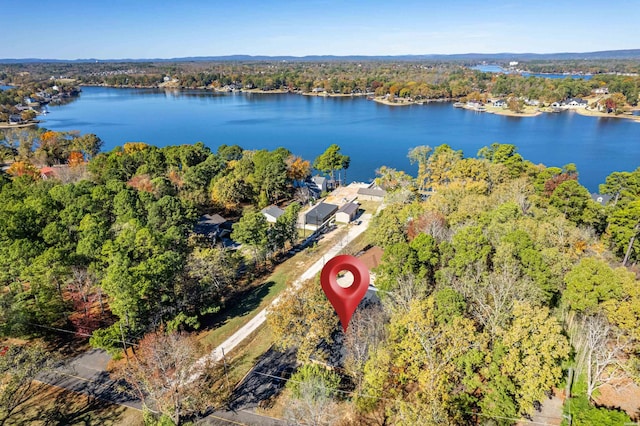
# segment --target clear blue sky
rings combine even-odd
[[[48,58],[65,59],[88,58],[161,58],[239,54],[264,55],[377,55],[524,52],[544,53],[572,52],[640,48],[640,3],[636,0],[593,1],[549,0],[506,1],[488,0],[395,1],[391,0],[290,0],[183,1],[119,0],[100,1],[86,0],[70,0],[62,2],[11,3],[1,7],[0,20],[4,40],[0,45],[0,58]]]

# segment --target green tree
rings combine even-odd
[[[640,257],[640,240],[638,237],[640,234],[640,197],[636,200],[631,202],[625,202],[618,204],[608,219],[609,224],[608,231],[610,234],[610,238],[614,251],[619,255],[623,256],[623,267],[630,261],[637,262]]]
[[[623,284],[629,277],[624,268],[613,270],[605,261],[590,257],[582,259],[579,264],[573,267],[565,276],[566,289],[563,294],[563,300],[568,304],[570,308],[578,312],[591,314],[597,311],[600,303],[604,302],[610,299],[615,299],[620,298]]]
[[[337,144],[333,144],[328,147],[326,151],[315,159],[313,163],[313,167],[321,172],[329,174],[332,180],[334,180],[334,175],[335,171],[345,169],[343,168],[348,168],[350,161],[350,157],[340,154],[340,148]]]
[[[305,362],[309,360],[311,356],[322,358],[327,356],[318,345],[323,342],[332,342],[332,334],[337,327],[338,319],[335,311],[326,297],[319,283],[315,280],[308,280],[297,290],[285,292],[277,305],[271,308],[267,316],[267,323],[272,331],[279,346],[286,349],[291,348],[298,348],[298,360]]]
[[[600,219],[596,203],[591,200],[588,190],[575,180],[567,180],[558,185],[553,192],[550,199],[550,204],[559,209],[568,219],[577,224],[597,224]]]
[[[268,242],[268,233],[269,225],[264,215],[259,211],[251,210],[247,210],[237,223],[233,224],[233,230],[231,236],[232,239],[246,245],[250,246],[253,251],[254,261],[257,262],[260,258],[260,253],[265,250]]]
[[[562,333],[562,328],[556,319],[551,316],[548,308],[535,306],[525,302],[516,302],[513,307],[511,323],[500,336],[504,351],[496,361],[500,367],[500,375],[507,379],[507,390],[512,394],[520,415],[532,414],[534,409],[534,403],[541,401],[545,398],[545,391],[549,390],[559,382],[562,377],[562,363],[568,359],[570,347],[566,337]],[[499,405],[486,414],[501,415]]]
[[[400,311],[391,318],[389,339],[377,355],[372,357],[365,367],[364,386],[364,393],[373,396],[385,394],[394,399],[387,408],[390,422],[394,424],[459,424],[464,422],[470,407],[466,405],[470,401],[464,397],[465,390],[464,379],[467,369],[473,371],[475,362],[475,353],[483,344],[483,337],[477,334],[474,322],[461,316],[454,316],[450,321],[440,322],[436,320],[435,300],[431,297],[423,300],[413,300],[408,311]]]

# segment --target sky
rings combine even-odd
[[[501,1],[497,0],[341,0],[236,0],[232,1],[202,0],[154,1],[148,0],[70,0],[62,2],[31,2],[28,7],[14,2],[11,7],[1,7],[0,22],[4,41],[0,45],[0,58],[80,59],[168,58],[196,56],[215,56],[239,54],[279,56],[332,55],[390,55],[480,53],[537,53],[582,52],[640,48],[637,36],[640,26],[640,5],[637,0],[592,1],[554,0]]]

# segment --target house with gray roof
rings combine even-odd
[[[271,205],[261,210],[261,212],[269,223],[276,223],[277,219],[284,214],[284,210],[283,210],[278,207],[274,205]]]
[[[382,201],[386,195],[386,191],[376,186],[373,186],[368,188],[362,188],[358,189],[357,193],[357,197],[359,200],[372,201]]]
[[[208,215],[210,214],[205,214],[199,218],[198,222],[194,227],[194,232],[198,234],[206,236],[212,239],[215,239],[223,236],[222,233],[226,233],[222,226],[228,223],[227,219],[218,214]]]
[[[314,229],[318,228],[335,214],[338,209],[337,205],[321,202],[314,206],[308,211],[305,213],[304,218],[305,227],[310,227]]]
[[[591,199],[596,202],[604,206],[605,205],[612,199],[612,195],[605,194],[591,193]]]

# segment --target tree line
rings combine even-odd
[[[269,90],[282,89],[294,92],[309,92],[317,88],[336,94],[357,94],[372,93],[378,96],[407,97],[415,99],[460,99],[475,92],[497,96],[513,96],[539,100],[548,103],[575,96],[588,96],[591,90],[608,86],[609,92],[624,94],[627,103],[637,105],[639,80],[636,68],[634,75],[619,75],[619,61],[599,61],[600,67],[590,80],[578,79],[550,79],[538,77],[524,77],[517,74],[501,74],[485,73],[468,68],[465,63],[457,61],[391,62],[368,61],[354,62],[286,62],[256,61],[252,62],[232,62],[162,63],[146,63],[124,64],[119,63],[79,64],[24,64],[24,68],[29,69],[35,79],[57,71],[63,71],[77,79],[80,84],[138,87],[157,87],[167,77],[183,88],[221,88],[231,85],[241,88]],[[563,71],[558,62],[543,62],[552,68],[540,69],[540,62],[524,62],[521,66],[534,72]],[[16,75],[23,69],[14,65],[9,71],[9,75]],[[568,70],[574,62],[561,62]]]

